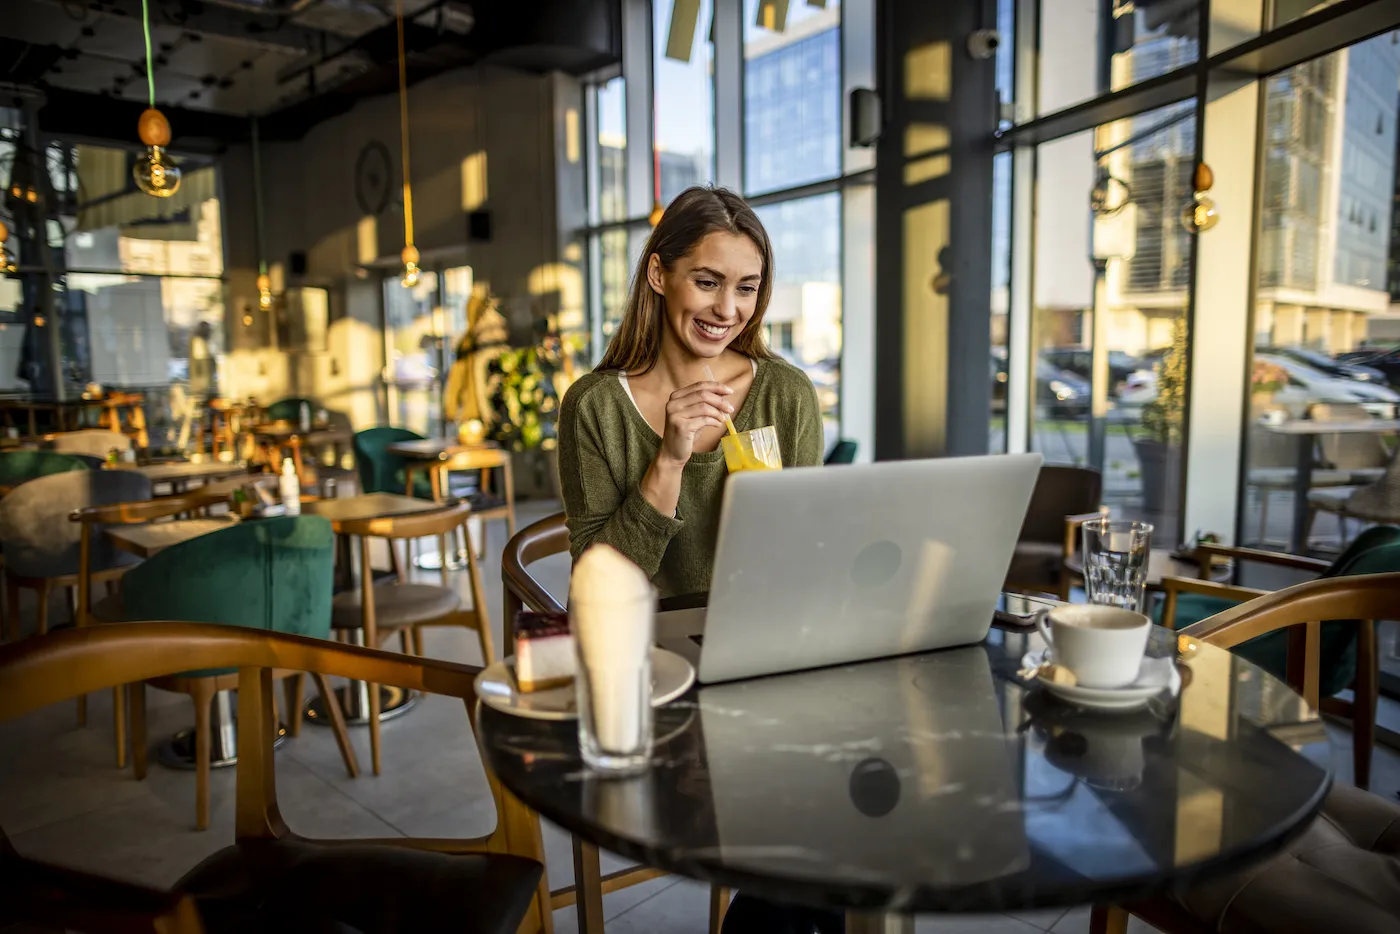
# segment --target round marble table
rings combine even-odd
[[[1329,753],[1321,721],[1297,694],[1259,668],[1226,652],[1154,629],[1150,652],[1158,656],[1179,652],[1185,686],[1178,703],[1160,702],[1131,715],[1090,714],[1068,708],[1021,682],[1016,673],[1024,652],[1044,645],[1036,635],[994,630],[981,646],[695,689],[657,713],[654,766],[642,777],[602,779],[582,767],[574,724],[522,720],[483,707],[479,724],[490,765],[505,787],[538,812],[591,843],[653,866],[774,899],[850,911],[858,930],[913,930],[907,915],[925,912],[991,912],[1103,903],[1142,897],[1276,850],[1313,815],[1331,784]]]

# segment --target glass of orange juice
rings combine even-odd
[[[782,461],[777,433],[773,425],[722,437],[721,443],[729,473],[752,470],[782,470]]]

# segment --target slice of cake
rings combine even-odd
[[[576,668],[575,643],[569,628],[568,616],[564,613],[538,613],[520,612],[516,619],[516,650],[515,675],[520,692],[528,693],[566,685],[573,680]]]

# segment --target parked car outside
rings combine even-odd
[[[1364,348],[1339,355],[1337,359],[1341,362],[1365,366],[1382,372],[1391,386],[1400,388],[1400,348]]]
[[[1044,349],[1040,352],[1040,357],[1056,368],[1075,374],[1083,381],[1090,382],[1092,378],[1092,352],[1089,348],[1075,347],[1056,347]],[[1111,396],[1116,396],[1122,385],[1135,372],[1143,368],[1138,359],[1123,351],[1111,350],[1108,352],[1109,384],[1109,392]]]
[[[1075,419],[1086,417],[1090,409],[1090,384],[1073,373],[1057,368],[1042,359],[1037,359],[1035,400],[1038,407],[1050,418]],[[992,384],[993,410],[997,412],[1006,411],[1007,363],[1004,350],[997,348],[992,353],[990,365]]]
[[[1279,348],[1275,347],[1260,348],[1256,351],[1288,358],[1318,371],[1339,378],[1385,386],[1388,382],[1385,373],[1379,369],[1359,363],[1330,358],[1324,353],[1306,348],[1292,347]]]

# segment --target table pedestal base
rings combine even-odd
[[[354,682],[334,690],[348,726],[363,726],[369,723],[369,685],[365,682]],[[379,719],[381,723],[390,720],[407,712],[416,704],[417,697],[412,693],[396,686],[379,685],[381,709]],[[323,699],[319,696],[310,701],[305,707],[304,714],[307,721],[324,726],[331,726],[331,720]]]
[[[422,553],[417,558],[414,563],[419,569],[435,571],[441,569],[441,556],[439,551],[435,550]],[[459,550],[449,556],[448,571],[463,570],[468,567],[465,551]]]
[[[210,732],[210,767],[216,769],[234,766],[238,761],[237,720],[234,690],[217,691],[211,705]],[[157,760],[166,767],[178,770],[194,770],[197,765],[195,728],[189,728],[175,734],[157,748]],[[288,735],[285,724],[278,723],[273,748],[281,747]]]
[[[847,912],[845,934],[914,934],[915,923],[913,916],[897,915],[889,915]]]

